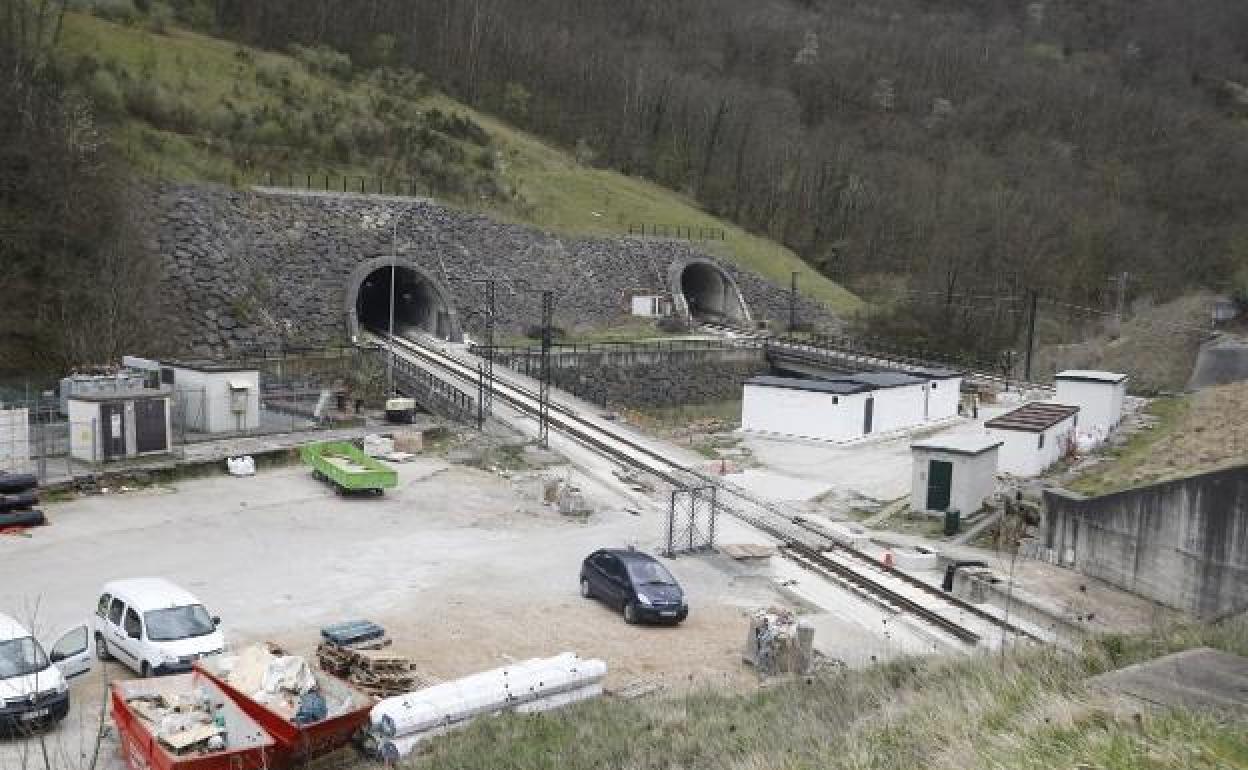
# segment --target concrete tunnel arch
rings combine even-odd
[[[711,260],[694,258],[673,263],[669,269],[669,281],[675,312],[680,316],[690,321],[717,321],[749,325],[752,321],[748,307],[734,279],[727,271]]]
[[[402,335],[420,332],[453,342],[463,341],[462,330],[451,292],[443,283],[423,269],[407,256],[401,255],[395,259],[385,255],[365,261],[355,267],[349,277],[344,307],[349,336],[353,341],[358,339],[362,331],[371,328],[385,329],[389,324],[391,267],[393,262],[395,280],[394,295],[394,321],[396,333]]]

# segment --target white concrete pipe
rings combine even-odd
[[[488,713],[558,693],[577,689],[603,681],[607,665],[601,660],[581,660],[570,652],[553,658],[533,660],[481,673],[382,701],[373,708],[371,718],[374,727],[384,738],[395,738],[462,721],[483,713]]]
[[[468,726],[475,717],[471,717],[454,723],[391,738],[381,742],[380,751],[382,761],[392,765],[415,751],[422,742],[437,736]],[[518,713],[530,714],[549,711],[603,695],[603,685],[599,682],[590,685],[544,697],[518,705],[513,710]]]

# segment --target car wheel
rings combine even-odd
[[[95,637],[96,656],[99,661],[106,662],[113,660],[113,655],[109,652],[105,638],[102,634],[96,632]]]
[[[141,664],[140,673],[141,678],[150,678],[152,675],[152,670],[150,665],[145,661]]]
[[[625,605],[623,614],[625,622],[629,624],[636,624],[638,621],[638,613],[635,602],[630,601]]]
[[[593,593],[589,581],[586,579],[582,578],[580,582],[580,595],[586,599],[593,598]]]

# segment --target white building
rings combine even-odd
[[[170,405],[171,395],[168,389],[158,388],[95,394],[74,394],[68,400],[71,457],[80,461],[95,463],[144,455],[167,453],[172,445]]]
[[[1079,411],[1078,407],[1061,404],[1036,402],[1028,404],[984,423],[988,435],[1002,442],[998,462],[998,471],[1021,477],[1038,476],[1068,453],[1074,444]]]
[[[207,433],[243,432],[256,429],[260,426],[260,389],[258,371],[218,362],[169,361],[160,363],[162,382],[173,386],[178,401],[183,427],[189,431]]]
[[[1055,375],[1056,402],[1078,407],[1080,429],[1098,432],[1105,436],[1121,422],[1125,400],[1128,378],[1126,374],[1089,370],[1066,370]]]
[[[742,408],[742,430],[834,442],[852,441],[873,434],[903,430],[955,416],[959,399],[960,375],[951,373],[921,377],[899,372],[870,372],[825,379],[811,379],[765,376],[753,378],[745,383]]]
[[[999,450],[1002,444],[1001,440],[982,434],[932,438],[912,444],[913,468],[911,506],[914,511],[933,512],[957,510],[965,516],[979,510],[994,493]]]

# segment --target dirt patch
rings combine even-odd
[[[520,600],[514,593],[474,594],[439,595],[437,609],[378,619],[395,640],[393,651],[410,657],[421,671],[444,680],[463,676],[519,660],[573,650],[583,657],[599,657],[608,663],[607,687],[614,690],[643,680],[661,683],[664,692],[684,692],[705,687],[742,691],[758,687],[759,680],[741,657],[748,625],[743,608],[718,603],[695,607],[688,620],[678,626],[629,626],[619,614],[597,601],[585,600],[571,592],[566,598]],[[306,633],[280,641],[303,655],[313,651]]]

